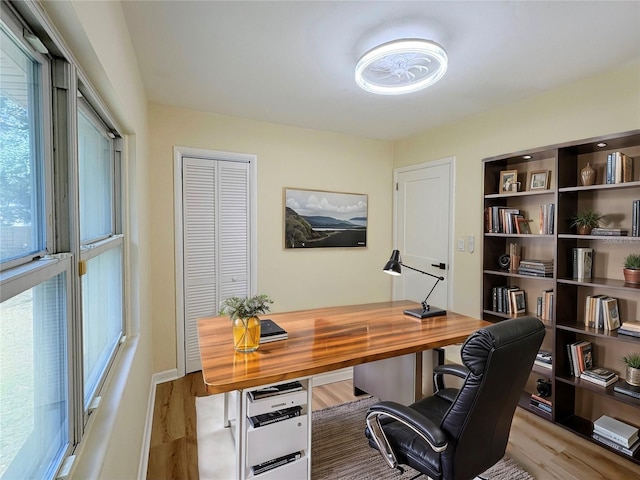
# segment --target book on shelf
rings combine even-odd
[[[544,350],[540,350],[537,354],[535,359],[534,364],[545,369],[552,370],[552,352]]]
[[[618,302],[616,298],[609,297],[605,295],[600,294],[598,295],[587,295],[585,298],[584,325],[588,327],[606,330],[613,330],[620,327],[620,320],[619,315]]]
[[[621,328],[625,328],[626,330],[635,331],[640,333],[640,321],[626,321],[621,324]]]
[[[538,409],[548,414],[552,414],[552,406],[534,399],[532,398],[530,401],[530,405],[533,407]]]
[[[628,230],[619,228],[610,228],[596,227],[591,230],[591,235],[598,236],[628,236]]]
[[[630,396],[637,399],[640,399],[640,386],[636,386],[629,384],[626,382],[620,382],[614,386],[614,392],[615,392]]]
[[[249,417],[250,422],[253,427],[256,428],[279,422],[285,420],[296,417],[301,415],[302,406],[296,406],[288,408]]]
[[[540,205],[540,221],[539,219],[540,234],[545,235],[552,235],[554,232],[554,225],[555,205],[552,203]]]
[[[580,377],[583,371],[593,369],[593,354],[591,341],[578,341],[567,345],[568,362],[571,369],[570,374],[575,377]]]
[[[302,390],[302,384],[298,381],[291,382],[275,385],[254,390],[248,392],[249,397],[252,401],[260,399],[278,395]]]
[[[552,405],[552,403],[550,399],[545,397],[543,397],[537,394],[531,394],[531,400],[534,400],[540,403],[546,404],[547,405],[551,407]]]
[[[607,387],[617,382],[619,378],[617,374],[607,380],[602,380],[594,376],[588,375],[585,370],[580,376],[580,379],[606,388]]]
[[[598,442],[602,444],[606,445],[616,450],[629,456],[634,457],[640,448],[640,440],[638,440],[632,445],[628,448],[624,446],[619,444],[612,440],[606,437],[595,432],[592,433],[592,438]]]
[[[573,271],[573,278],[580,280],[590,279],[592,276],[593,254],[594,254],[593,248],[585,248],[580,247],[572,249]]]
[[[289,338],[288,337],[288,333],[275,322],[270,319],[262,319],[261,324],[260,343],[266,343]]]
[[[273,459],[251,467],[252,475],[258,475],[265,472],[286,464],[290,463],[296,460],[301,458],[302,452],[298,451],[290,454]]]
[[[620,334],[640,338],[640,332],[638,332],[634,330],[629,330],[622,327],[621,327],[617,329],[617,333]]]
[[[539,305],[540,303],[540,311],[539,318],[544,321],[551,321],[553,316],[553,305],[554,293],[552,289],[543,290],[541,295]]]
[[[553,260],[524,259],[525,260],[521,260],[518,269],[518,273],[524,275],[547,277],[553,277],[553,272],[554,264]]]
[[[631,235],[635,237],[640,236],[640,199],[636,199],[638,200],[633,200],[632,205],[632,224]]]
[[[613,371],[606,369],[602,367],[595,367],[590,369],[583,371],[583,375],[585,375],[599,380],[606,381],[610,380],[610,379],[618,377],[617,373]]]
[[[638,440],[638,434],[639,430],[635,427],[619,420],[606,415],[603,415],[594,422],[593,431],[622,445],[628,448]]]
[[[607,156],[606,173],[606,184],[614,184],[618,183],[629,182],[633,180],[633,158],[621,152],[613,152]]]

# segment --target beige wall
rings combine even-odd
[[[388,142],[240,119],[159,105],[151,105],[149,109],[150,121],[150,153],[153,160],[151,187],[152,242],[151,247],[152,264],[154,369],[160,371],[176,368],[174,204],[175,200],[173,193],[174,169],[173,146],[180,146],[257,155],[258,186],[258,292],[269,294],[274,300],[272,311],[287,311],[315,307],[389,300],[391,296],[391,279],[380,271],[391,251],[392,187],[393,144]],[[283,250],[283,186],[368,194],[368,221],[367,248],[341,249]]]
[[[640,128],[640,65],[636,63],[622,68],[508,105],[460,122],[424,132],[395,144],[394,168],[451,156],[456,156],[454,235],[452,242],[455,269],[451,310],[477,317],[481,311],[482,202],[482,158],[543,146]],[[477,248],[473,254],[458,252],[454,247],[456,239],[475,235]]]
[[[58,1],[41,3],[86,75],[114,116],[125,137],[127,183],[126,187],[127,277],[128,339],[114,367],[112,377],[103,392],[101,405],[91,416],[86,435],[79,447],[71,478],[81,479],[131,479],[137,477],[141,459],[152,374],[149,264],[150,224],[149,220],[147,138],[147,106],[145,93],[121,7],[120,2],[77,2]]]

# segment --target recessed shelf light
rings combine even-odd
[[[597,144],[596,145],[596,146],[601,148],[607,146],[607,143],[601,142]]]
[[[436,43],[428,40],[418,39],[401,39],[382,44],[366,52],[357,63],[355,71],[355,79],[357,84],[365,90],[373,93],[385,95],[394,95],[411,93],[425,88],[437,82],[447,72],[448,58],[444,49]]]
[[[525,155],[524,154],[523,159],[528,160],[532,158],[532,156],[530,155]]]

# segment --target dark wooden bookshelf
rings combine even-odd
[[[640,352],[640,338],[584,326],[585,298],[589,295],[604,294],[618,299],[621,320],[640,320],[640,285],[625,284],[622,273],[623,256],[637,252],[640,238],[631,236],[631,200],[640,198],[640,130],[511,153],[484,159],[483,219],[488,207],[518,208],[532,223],[532,234],[484,232],[482,274],[483,281],[482,314],[485,321],[500,322],[513,316],[492,310],[492,288],[500,286],[517,286],[527,293],[527,315],[535,315],[536,300],[543,290],[553,289],[554,301],[551,320],[544,322],[547,328],[543,349],[553,352],[553,369],[549,370],[534,365],[528,384],[520,399],[519,406],[639,465],[640,460],[623,454],[592,439],[593,422],[603,413],[640,428],[640,400],[614,391],[614,385],[604,387],[570,376],[566,345],[585,340],[592,342],[596,366],[610,369],[619,374],[622,383],[625,370],[620,358],[624,352]],[[506,253],[511,242],[523,249],[522,258],[554,259],[553,277],[534,277],[499,268],[497,258]],[[629,230],[625,236],[578,235],[571,226],[572,215],[585,208],[595,209],[605,216],[606,222],[602,226]],[[618,150],[633,158],[633,177],[631,182],[606,184],[606,157]],[[594,249],[594,277],[584,280],[573,278],[572,248],[587,247]],[[535,385],[537,378],[548,377],[552,383],[552,415],[530,406],[530,395],[536,392]],[[550,203],[555,205],[553,234],[539,234],[538,206]],[[500,171],[517,170],[521,187],[519,192],[500,193]],[[531,171],[548,170],[552,176],[547,190],[529,190]],[[597,170],[595,185],[581,185],[580,172],[589,163]]]

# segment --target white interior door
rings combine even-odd
[[[451,172],[453,159],[396,170],[396,219],[395,223],[396,247],[400,251],[402,263],[437,276],[443,276],[445,281],[440,281],[430,296],[428,302],[431,306],[447,309],[449,305],[449,285],[450,239],[452,222],[451,215]],[[429,276],[404,268],[401,276],[394,278],[394,299],[405,299],[419,302],[423,301],[437,280]]]

